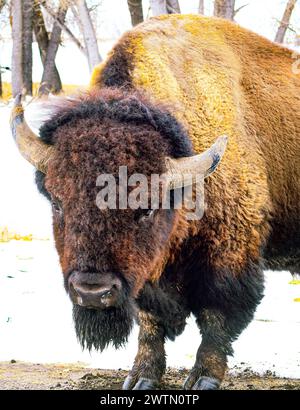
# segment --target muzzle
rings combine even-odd
[[[120,278],[114,273],[101,273],[73,271],[68,278],[68,288],[70,297],[73,303],[80,306],[92,309],[103,309],[120,306],[124,299],[124,287]]]

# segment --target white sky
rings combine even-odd
[[[236,0],[236,9],[243,5],[248,4],[236,15],[236,21],[240,24],[273,40],[276,28],[278,24],[277,21],[281,19],[287,0]],[[102,0],[99,13],[103,15],[102,21],[106,20],[99,32],[102,37],[113,27],[118,27],[121,32],[130,27],[130,19],[127,4],[127,0]],[[199,0],[179,0],[182,13],[197,13]],[[291,23],[294,28],[300,30],[300,7],[298,2],[294,11]],[[213,15],[213,0],[205,0],[205,15]],[[149,14],[149,0],[143,0],[144,12],[144,18]],[[99,4],[99,1],[94,2]]]

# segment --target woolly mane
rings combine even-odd
[[[300,113],[299,97],[300,77],[292,69],[294,61],[292,51],[282,48],[228,21],[194,16],[173,15],[155,18],[140,24],[121,38],[105,62],[95,69],[91,83],[93,90],[76,98],[56,100],[50,118],[40,129],[41,139],[49,144],[56,144],[56,150],[48,166],[46,183],[49,193],[44,188],[45,175],[37,172],[37,184],[44,194],[53,198],[54,236],[66,284],[74,271],[78,272],[88,285],[87,274],[96,274],[98,278],[114,275],[122,279],[126,285],[120,295],[121,305],[101,311],[75,306],[73,312],[78,339],[84,347],[103,350],[111,341],[117,348],[125,343],[137,311],[140,326],[139,349],[133,368],[125,384],[126,388],[156,387],[166,367],[164,344],[165,337],[173,338],[184,330],[186,316],[193,312],[202,335],[194,366],[185,384],[186,389],[208,389],[217,388],[225,373],[227,358],[232,352],[232,343],[252,319],[256,308],[263,295],[263,265],[299,272],[300,226]],[[126,164],[130,175],[140,173],[148,176],[165,172],[165,156],[177,158],[199,153],[211,146],[217,137],[225,134],[229,137],[228,147],[219,170],[205,182],[205,213],[201,220],[187,221],[185,210],[167,209],[141,216],[139,210],[119,208],[99,211],[95,199],[98,193],[95,177],[101,173],[115,174],[120,165]]]
[[[128,93],[115,89],[104,89],[91,91],[74,98],[64,99],[57,99],[56,102],[49,104],[48,109],[52,112],[52,116],[40,127],[40,136],[42,140],[48,144],[54,144],[54,134],[58,127],[77,120],[95,116],[100,121],[106,118],[122,123],[129,123],[137,125],[145,125],[149,124],[164,137],[170,141],[172,149],[171,153],[174,158],[183,157],[193,155],[192,145],[186,132],[182,125],[171,115],[165,107],[158,107],[151,104],[142,96],[135,93]]]

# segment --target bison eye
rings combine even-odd
[[[56,200],[52,200],[51,202],[53,211],[56,215],[61,216],[63,215],[63,212],[61,204]]]

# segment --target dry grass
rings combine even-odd
[[[15,233],[17,232],[9,231],[10,230],[6,227],[0,227],[0,243],[5,243],[10,241],[13,240],[32,241],[33,239],[33,235],[31,234],[22,236],[22,235]]]
[[[32,234],[21,234],[9,229],[7,226],[0,226],[0,243],[7,243],[13,240],[18,241],[20,241],[31,242],[35,240],[44,241],[48,241],[50,237],[39,237],[35,236]]]
[[[2,82],[2,96],[0,99],[0,101],[5,102],[9,101],[12,97],[12,92],[11,83],[6,82]],[[65,84],[67,85],[63,85],[63,90],[61,94],[72,94],[78,90],[84,88],[81,86],[70,84]],[[33,83],[33,95],[36,96],[38,95],[38,91],[40,86],[40,83]]]

